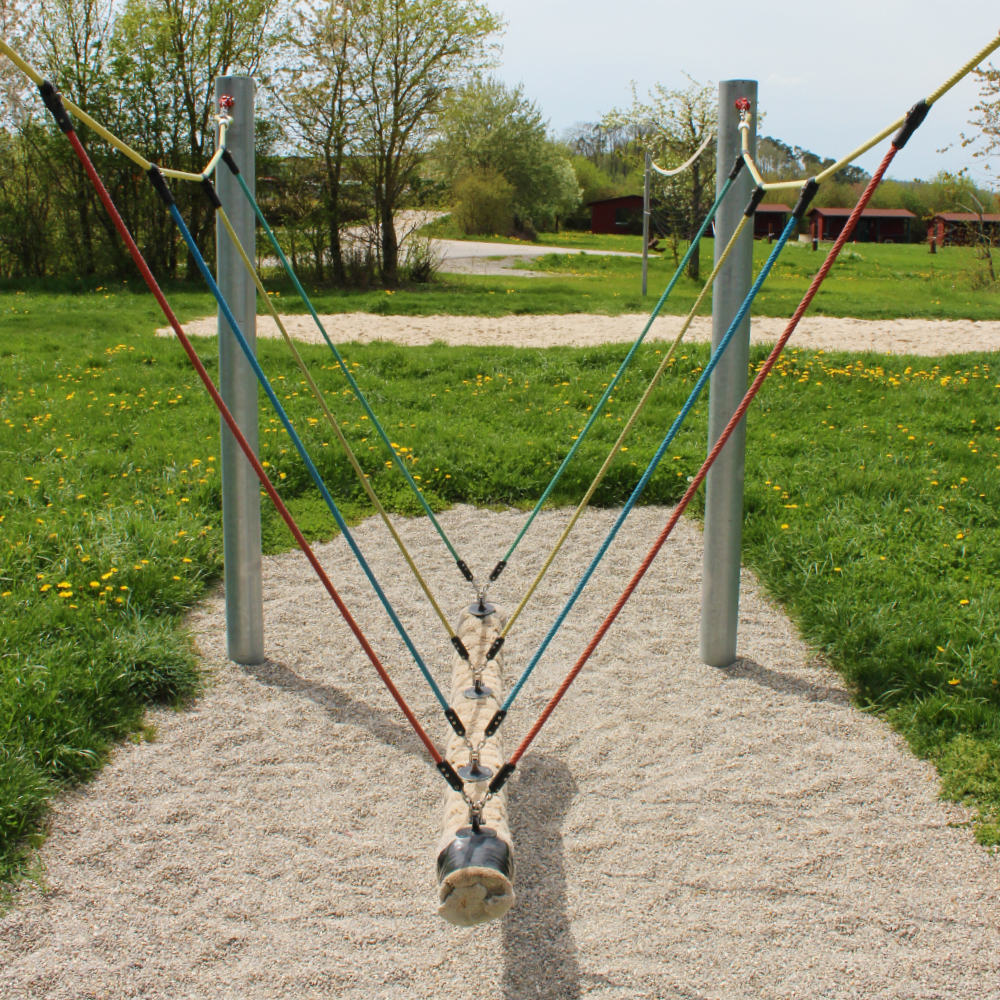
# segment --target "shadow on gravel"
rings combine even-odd
[[[522,760],[509,787],[509,820],[515,848],[516,869],[515,876],[516,904],[502,925],[504,959],[503,996],[507,1000],[575,1000],[581,996],[580,971],[568,913],[565,862],[561,828],[578,787],[566,763],[544,755],[529,755]]]
[[[791,695],[809,702],[826,702],[844,705],[850,705],[850,696],[846,691],[767,668],[749,658],[738,658],[735,663],[726,668],[721,668],[720,672],[729,679],[745,678],[781,694]]]
[[[529,755],[521,762],[509,786],[510,804],[509,815],[516,860],[515,883],[517,903],[501,926],[504,958],[503,995],[505,1000],[577,1000],[582,994],[576,946],[568,914],[565,864],[561,828],[578,787],[566,763],[543,755]],[[334,720],[362,726],[378,740],[423,757],[423,750],[411,730],[339,688],[306,680],[279,661],[270,660],[261,665],[239,667],[260,684],[300,694],[329,711]],[[588,976],[588,985],[593,980],[603,981],[603,977]]]
[[[361,726],[379,741],[420,757],[425,756],[424,748],[410,727],[396,722],[385,712],[370,705],[339,688],[306,680],[279,661],[268,660],[262,665],[242,665],[238,668],[263,685],[301,694],[328,711],[336,722]]]

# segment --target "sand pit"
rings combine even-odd
[[[364,313],[347,313],[320,317],[334,343],[389,341],[411,347],[440,342],[451,345],[538,347],[589,346],[613,342],[633,342],[648,318],[640,315],[607,316],[588,314],[507,316],[498,318],[437,316],[424,317],[380,316]],[[935,356],[967,352],[1000,350],[1000,321],[881,320],[873,321],[816,316],[804,318],[794,335],[790,348]],[[324,342],[310,316],[291,315],[282,317],[291,336],[309,344]],[[754,317],[750,334],[754,343],[773,344],[784,330],[788,320]],[[664,316],[657,319],[647,339],[672,340],[681,326],[682,317]],[[193,336],[216,336],[217,319],[213,316],[186,323],[185,331]],[[711,341],[711,318],[698,317],[686,337],[691,342]],[[258,337],[279,338],[277,328],[270,316],[257,316]],[[175,336],[170,329],[158,329],[158,336]]]
[[[210,598],[192,619],[214,686],[188,712],[153,712],[158,742],[119,748],[98,780],[58,801],[43,852],[50,893],[24,887],[0,925],[0,996],[6,998],[316,998],[344,1000],[574,1000],[948,997],[952,1000],[999,998],[998,863],[975,845],[961,810],[938,801],[934,769],[914,759],[882,723],[852,708],[837,677],[811,660],[786,619],[763,600],[751,574],[744,575],[739,663],[727,670],[708,669],[697,660],[701,535],[683,521],[577,685],[509,784],[511,829],[518,849],[517,904],[501,923],[459,931],[438,918],[434,850],[440,830],[441,783],[299,554],[265,561],[268,665],[246,670],[224,662],[223,600]],[[603,616],[666,518],[662,508],[636,511],[508,721],[507,740],[518,738]],[[320,548],[320,556],[390,669],[440,741],[447,730],[341,539]],[[616,512],[590,510],[507,643],[507,670],[520,670]],[[451,648],[377,521],[358,527],[359,541],[440,679],[448,676]],[[523,516],[461,507],[442,515],[446,529],[474,568],[490,567]],[[453,617],[468,595],[427,521],[400,521],[401,530]],[[545,512],[498,584],[496,597],[509,607],[524,588],[569,515]]]

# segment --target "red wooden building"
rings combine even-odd
[[[870,209],[863,211],[852,238],[857,242],[894,243],[906,243],[910,241],[911,225],[916,216],[910,211],[903,209]],[[823,241],[833,241],[839,236],[853,210],[848,208],[814,208],[809,213],[811,237]]]
[[[792,210],[789,206],[782,204],[761,204],[756,209],[754,221],[754,238],[779,237],[787,223],[788,217]]]
[[[634,195],[596,201],[589,203],[592,213],[592,224],[591,231],[596,234],[642,233],[642,217],[644,200],[642,196]]]
[[[619,234],[626,233],[641,234],[642,228],[643,196],[634,195],[590,202],[592,222],[591,231],[596,234]],[[754,238],[778,237],[786,223],[791,209],[785,204],[762,204],[757,209],[754,222]]]
[[[984,235],[995,245],[1000,239],[1000,214],[984,214],[981,220],[979,215],[972,213],[940,213],[935,215],[928,229],[928,241],[935,239],[938,246],[959,245],[968,245],[974,242],[975,235],[979,230],[981,221]]]

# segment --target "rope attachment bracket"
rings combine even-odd
[[[505,719],[507,715],[507,711],[503,709],[499,709],[486,728],[484,734],[487,739],[496,734]]]
[[[510,763],[506,763],[497,773],[491,782],[489,788],[489,792],[494,795],[498,793],[503,787],[516,770],[516,764]]]

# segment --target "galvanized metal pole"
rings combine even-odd
[[[701,659],[708,665],[724,668],[736,660],[739,602],[746,428],[744,419],[721,452],[706,480],[706,496],[700,640]],[[710,384],[708,448],[712,449],[748,388],[750,320],[747,316],[715,370]],[[746,228],[713,286],[713,349],[718,345],[752,285],[753,227]],[[733,80],[719,83],[717,187],[723,186],[741,147],[737,99],[748,98],[756,122],[757,81]],[[744,168],[717,214],[715,224],[715,253],[717,261],[736,228],[752,193],[752,177]],[[755,128],[750,133],[751,153],[755,153]]]
[[[223,496],[224,566],[228,658],[238,663],[252,665],[264,662],[260,485],[252,468],[224,422],[221,426],[221,467]],[[258,408],[258,382],[221,312],[218,319],[220,393],[255,452],[259,453]],[[254,80],[248,77],[220,77],[215,82],[216,108],[222,96],[233,98],[227,143],[249,188],[255,191]],[[217,221],[217,282],[248,342],[256,351],[256,290],[223,226]],[[251,259],[255,257],[255,215],[233,175],[221,164],[215,175],[218,195],[235,231]]]
[[[642,296],[646,297],[648,288],[648,251],[650,228],[650,199],[651,177],[651,155],[647,152],[645,160],[644,195],[643,228],[642,280]]]

